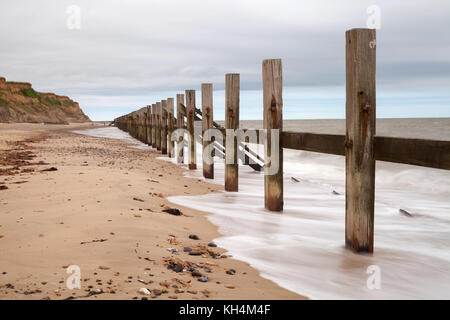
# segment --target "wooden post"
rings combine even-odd
[[[156,117],[156,111],[157,107],[156,104],[152,104],[152,138],[151,136],[152,142],[152,147],[155,148],[156,148],[156,124],[157,126]]]
[[[152,108],[149,104],[147,107],[147,120],[146,118],[147,124],[147,142],[146,140],[147,145],[151,146],[151,112]]]
[[[180,130],[184,128],[184,119],[185,115],[181,110],[181,105],[183,104],[184,106],[184,94],[178,94],[176,95],[177,101],[177,126]],[[183,138],[181,135],[178,139],[177,148],[177,163],[184,163],[184,153]]]
[[[160,151],[161,149],[161,102],[157,102],[156,104],[157,108],[156,115],[156,124],[157,122],[156,131],[156,140],[157,150]]]
[[[376,76],[376,31],[372,29],[352,29],[346,32],[346,138],[345,142],[346,158],[346,231],[345,240],[346,246],[356,252],[373,252],[374,224],[375,174],[374,142],[376,113],[376,91],[375,86]]]
[[[139,110],[136,110],[135,115],[135,138],[140,141],[140,115]]]
[[[143,131],[144,123],[144,113],[142,109],[138,111],[138,124],[139,140],[142,142],[144,142],[144,129]]]
[[[249,152],[244,152],[244,163],[245,165],[249,165],[250,161],[250,159],[248,153]],[[249,139],[250,140],[248,136],[245,137],[245,142],[248,143],[249,143]],[[244,150],[249,150],[248,146],[249,145],[245,144]]]
[[[138,110],[137,115],[137,120],[138,136],[138,140],[142,142],[143,140],[143,129],[142,131],[143,123],[143,114],[142,110]]]
[[[167,101],[168,122],[168,153],[169,157],[173,157],[174,155],[174,143],[171,138],[174,130],[174,99],[172,98],[168,98]]]
[[[167,100],[162,100],[161,103],[161,150],[162,154],[167,154]]]
[[[142,125],[143,137],[142,142],[146,144],[147,142],[147,136],[148,138],[147,131],[147,107],[144,107],[142,113]]]
[[[190,170],[197,169],[196,160],[196,154],[195,141],[196,141],[194,133],[195,105],[195,90],[185,90],[186,102],[187,129],[189,133],[190,138],[189,139],[189,157],[188,166]]]
[[[227,134],[226,141],[226,147],[225,151],[226,155],[226,162],[233,162],[225,164],[225,191],[238,191],[238,170],[239,166],[238,161],[238,155],[237,138],[234,131],[239,128],[239,114],[240,92],[240,74],[226,74],[225,85],[225,126]],[[230,160],[230,152],[234,152],[231,158]]]
[[[136,115],[133,111],[132,117],[131,124],[132,122],[131,134],[135,139],[136,137],[136,128],[135,130],[136,126]]]
[[[211,143],[211,141],[203,139],[204,133],[207,130],[213,128],[213,85],[210,83],[205,83],[201,85],[202,91],[202,139],[203,151],[204,151],[207,145]],[[205,156],[202,152],[203,158],[203,175],[205,178],[214,179],[214,163],[208,164],[204,158]]]
[[[266,159],[271,159],[270,163],[266,163],[264,179],[265,203],[265,208],[271,211],[282,211],[284,202],[283,199],[283,150],[281,142],[281,134],[283,129],[282,108],[283,110],[282,89],[283,85],[282,80],[282,63],[281,59],[272,59],[268,60],[263,60],[262,65],[263,87],[263,105],[264,111],[263,116],[264,128],[266,131],[265,155]],[[278,148],[272,147],[272,136],[277,134],[272,130],[278,130]],[[278,153],[278,155],[272,154],[273,151]],[[278,156],[278,162],[276,159]]]

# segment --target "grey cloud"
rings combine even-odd
[[[224,73],[241,72],[241,89],[248,90],[261,88],[261,60],[267,58],[283,58],[285,86],[342,86],[345,80],[344,53],[345,30],[354,27],[364,27],[367,16],[366,9],[374,1],[270,1],[204,0],[116,1],[99,0],[89,1],[49,1],[45,0],[19,1],[2,0],[0,6],[0,74],[12,80],[30,81],[39,89],[56,90],[62,93],[79,95],[122,96],[145,95],[166,90],[182,91],[187,88],[198,88],[201,82],[213,82],[216,89],[223,89]],[[445,33],[450,29],[450,1],[389,1],[375,1],[381,8],[382,28],[377,32],[378,68],[379,81],[400,85],[407,83],[414,85],[426,84],[443,86],[450,81],[450,39]],[[66,27],[66,8],[74,3],[82,8],[82,29],[70,31]]]

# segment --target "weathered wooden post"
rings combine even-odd
[[[162,154],[167,154],[167,100],[162,100],[161,103],[161,148]]]
[[[138,110],[137,113],[137,136],[138,140],[142,142],[142,110]]]
[[[184,129],[184,119],[185,115],[182,111],[182,106],[180,105],[184,105],[184,94],[178,94],[176,95],[177,101],[177,127],[180,129]],[[184,163],[184,155],[183,136],[179,136],[181,137],[178,137],[177,146],[177,163]]]
[[[205,131],[213,128],[213,85],[210,83],[205,83],[201,85],[202,91],[202,136],[203,154],[202,152],[203,158],[203,175],[205,178],[214,179],[214,163],[208,164],[205,160],[205,156],[204,151],[207,146],[211,141],[203,139]]]
[[[346,158],[346,233],[345,238],[346,246],[356,252],[373,252],[374,226],[375,171],[374,144],[376,112],[376,31],[372,29],[351,29],[346,32],[346,138],[345,142]]]
[[[157,108],[156,115],[157,128],[156,133],[156,138],[157,150],[160,151],[161,149],[161,102],[157,102],[156,104]]]
[[[135,138],[137,138],[136,129],[137,125],[136,127],[136,118],[137,116],[135,112],[133,112],[132,117],[132,131],[131,135]]]
[[[134,136],[134,113],[131,113],[130,116],[130,128],[129,133],[133,138]]]
[[[147,125],[147,142],[146,140],[147,145],[151,146],[151,107],[149,104],[147,107],[147,119],[146,117]]]
[[[282,111],[283,107],[282,92],[283,83],[282,82],[282,63],[281,59],[271,59],[267,60],[263,60],[262,66],[263,86],[263,104],[264,112],[263,116],[264,128],[266,131],[265,156],[266,160],[271,159],[270,163],[265,163],[264,187],[265,193],[265,208],[271,211],[282,211],[284,202],[283,199],[283,150],[281,142],[281,138],[283,127]],[[272,142],[278,142],[278,148],[272,146]],[[278,141],[275,139],[278,135]],[[279,154],[272,154],[276,152]]]
[[[246,144],[243,151],[244,153],[244,165],[249,165],[250,161],[250,160],[249,156],[247,152],[244,152],[244,150],[248,150],[249,149],[247,144]],[[245,137],[245,142],[248,143],[249,143],[249,139],[250,140],[248,136]]]
[[[239,128],[239,114],[240,92],[240,74],[226,74],[225,83],[225,113],[226,143],[225,157],[226,161],[225,168],[225,191],[238,191],[238,171],[239,166],[238,161],[238,154],[237,137],[235,134],[235,130]]]
[[[142,127],[142,141],[143,143],[147,143],[147,107],[143,107],[141,114],[142,116],[142,121],[141,119]]]
[[[142,142],[143,140],[143,129],[142,131],[143,123],[143,113],[141,108],[137,113],[137,120],[138,136],[138,140]]]
[[[152,147],[155,148],[156,148],[157,144],[156,143],[156,132],[157,128],[156,115],[156,111],[157,107],[156,104],[152,104],[152,138],[151,136],[152,142]]]
[[[189,149],[188,153],[189,155],[188,166],[190,170],[197,169],[196,158],[196,154],[195,141],[196,141],[194,133],[194,129],[195,123],[194,124],[195,114],[195,90],[185,90],[186,102],[187,129],[189,133],[190,138],[189,139]]]
[[[173,157],[174,155],[174,140],[173,142],[171,138],[174,130],[174,99],[172,98],[168,98],[167,101],[168,124],[168,153],[169,157]]]
[[[133,112],[132,117],[132,135],[135,139],[136,137],[136,114],[137,113]]]
[[[137,109],[135,112],[135,138],[140,141],[140,131],[139,133],[140,125],[140,121],[139,112]]]

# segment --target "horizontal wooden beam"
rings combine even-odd
[[[374,140],[375,158],[376,160],[435,168],[441,169],[450,170],[450,141],[431,140],[376,136]],[[302,150],[323,153],[338,155],[345,155],[345,151],[344,147],[345,139],[344,135],[290,132],[282,132],[282,146],[289,149]]]
[[[378,136],[375,136],[374,144],[376,160],[435,168],[441,169],[450,170],[450,141],[403,138]],[[345,156],[345,150],[344,146],[345,140],[345,135],[309,133],[284,131],[282,134],[282,144],[283,148],[315,152]]]
[[[281,139],[283,148],[285,148],[323,153],[339,155],[345,155],[344,143],[345,139],[344,135],[323,134],[311,133],[303,133],[297,132],[283,131]]]
[[[377,160],[414,165],[450,170],[450,141],[448,141],[401,138],[391,137],[376,136],[374,141],[375,159]]]

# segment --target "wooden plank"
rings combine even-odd
[[[161,102],[157,102],[156,105],[156,146],[158,151],[162,150],[161,149]]]
[[[356,252],[373,252],[374,220],[375,174],[374,140],[375,132],[376,108],[375,74],[376,68],[376,30],[370,29],[352,29],[346,32],[346,138],[345,142],[346,158],[346,223],[345,242],[347,247]]]
[[[394,137],[374,136],[374,146],[375,160],[434,168],[448,170],[450,170],[450,141],[404,138]],[[286,131],[282,133],[282,144],[284,148],[339,155],[345,155],[345,135],[323,134]]]
[[[189,147],[188,153],[189,157],[188,164],[188,168],[191,170],[197,169],[196,160],[196,153],[194,129],[195,109],[195,90],[185,90],[186,105],[187,128],[189,136]]]
[[[429,140],[419,139],[395,138],[391,137],[375,136],[375,159],[377,160],[414,165],[434,168],[450,170],[450,141]]]
[[[202,114],[205,116],[202,116],[202,136],[203,138],[205,131],[213,128],[213,85],[210,83],[204,83],[201,85],[202,93]],[[206,163],[204,151],[203,154],[203,177],[210,179],[214,179],[214,163]],[[212,142],[209,140],[205,140],[202,138],[203,151],[205,150],[205,148]],[[213,157],[213,154],[209,156]]]
[[[151,146],[151,105],[148,105],[147,108],[147,116],[146,120],[147,124],[147,142],[146,140],[147,145]]]
[[[152,115],[151,113],[152,119],[152,134],[151,138],[152,143],[151,143],[153,148],[156,148],[156,128],[157,130],[156,123],[156,110],[157,108],[156,103],[154,104],[152,104]]]
[[[266,161],[270,159],[270,163],[265,162],[264,188],[265,194],[265,208],[271,211],[282,211],[284,203],[283,196],[283,150],[281,141],[281,135],[283,127],[282,113],[283,109],[282,90],[282,63],[281,59],[271,59],[262,61],[263,91],[263,103],[264,111],[263,118],[264,128],[266,131],[265,156]],[[274,140],[279,146],[272,148],[272,136],[277,137],[275,130],[278,130],[278,141]]]
[[[144,107],[142,110],[141,114],[142,116],[141,124],[142,126],[142,141],[145,145],[147,142],[147,107]]]
[[[183,114],[181,109],[183,104],[184,104],[184,94],[178,94],[176,95],[177,101],[177,128],[182,129],[185,127],[184,120],[184,114]],[[184,147],[183,140],[184,140],[182,136],[180,136],[179,138],[178,136],[177,147],[177,163],[182,164],[180,163],[184,163]]]
[[[238,155],[237,138],[235,134],[234,135],[235,130],[239,128],[239,114],[240,92],[240,74],[226,74],[225,83],[225,127],[227,130],[227,134],[225,138],[225,152],[226,156],[225,171],[225,190],[237,192],[238,190]]]
[[[167,154],[167,100],[162,100],[161,103],[161,153],[163,154]]]
[[[172,98],[168,98],[167,101],[167,112],[168,116],[167,120],[168,124],[168,135],[167,139],[168,147],[168,156],[173,158],[174,154],[174,141],[172,141],[172,134],[174,130],[174,99]]]
[[[331,154],[340,155],[345,156],[345,149],[344,147],[345,135],[324,134],[297,132],[283,131],[281,140],[283,148],[308,151]]]
[[[139,139],[142,143],[144,140],[143,123],[144,116],[143,111],[141,108],[138,112],[138,133]]]

